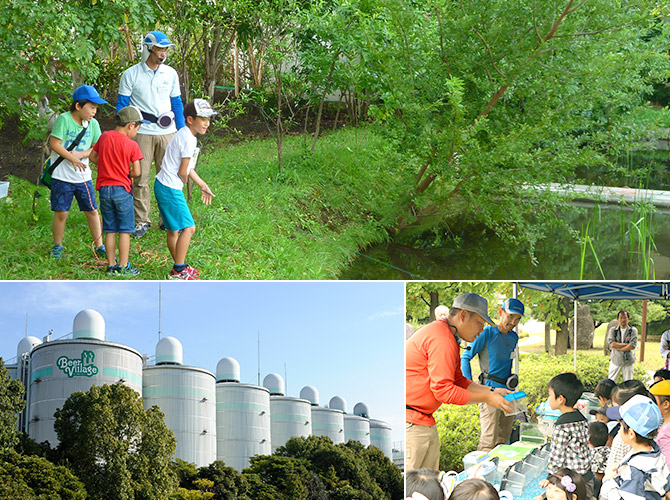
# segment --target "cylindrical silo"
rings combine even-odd
[[[386,422],[375,419],[369,419],[370,429],[370,444],[380,449],[388,458],[392,460],[392,429]]]
[[[355,440],[360,442],[365,446],[370,445],[370,427],[368,418],[358,415],[346,413],[346,401],[338,395],[330,399],[329,406],[344,411],[344,439],[346,443],[350,440]],[[367,406],[362,403],[358,403],[354,408],[359,412],[363,411],[367,412]]]
[[[33,347],[30,356],[30,366],[28,432],[29,436],[38,442],[48,441],[53,448],[59,443],[53,428],[55,411],[63,406],[64,402],[73,392],[80,391],[86,392],[94,385],[123,383],[141,394],[142,390],[142,357],[139,352],[127,346],[105,341],[104,322],[100,314],[92,310],[84,310],[75,317],[73,328],[73,339],[60,340],[48,342]]]
[[[265,377],[263,384],[270,392],[271,436],[272,452],[284,444],[292,437],[307,437],[312,433],[311,416],[311,405],[309,400],[284,396],[284,381],[278,374],[270,374]]]
[[[165,415],[166,426],[174,433],[177,442],[176,446],[175,457],[191,463],[195,463],[198,467],[206,466],[216,460],[216,399],[215,376],[211,372],[197,367],[183,366],[182,346],[178,340],[172,337],[164,337],[156,346],[156,365],[145,367],[143,371],[143,396],[145,409],[157,405]]]
[[[344,443],[344,428],[343,411],[329,408],[319,407],[319,397],[317,389],[312,386],[305,386],[300,393],[300,397],[309,401],[311,405],[312,431],[312,435],[319,436],[328,436],[335,444]]]
[[[258,386],[240,383],[239,363],[232,358],[224,358],[217,365],[216,380],[217,459],[224,461],[226,465],[241,471],[249,465],[249,458],[255,454],[266,455],[271,453],[270,395],[268,389]]]

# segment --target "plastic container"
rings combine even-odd
[[[8,196],[8,194],[9,182],[2,181],[1,183],[0,181],[0,198],[3,198]]]
[[[538,424],[530,422],[520,422],[520,441],[526,443],[541,445],[546,442],[546,436],[542,433],[538,427]]]
[[[475,476],[483,479],[492,484],[494,481],[497,468],[497,464],[493,461],[489,460],[485,460],[478,465],[479,469],[475,474]]]
[[[505,415],[508,416],[515,415],[527,411],[528,407],[528,399],[527,394],[523,391],[518,391],[509,394],[503,397],[511,403],[513,408],[512,412],[505,412]]]
[[[488,459],[490,455],[486,452],[478,451],[472,451],[464,456],[463,459],[464,469],[467,469],[475,465]]]

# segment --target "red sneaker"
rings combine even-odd
[[[200,274],[200,270],[197,269],[187,264],[185,269],[188,273],[197,278],[199,278]]]
[[[198,280],[200,279],[196,276],[189,273],[187,268],[186,268],[180,272],[176,272],[173,268],[171,271],[170,276],[169,274],[169,279],[180,280]]]

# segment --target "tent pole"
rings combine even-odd
[[[514,369],[514,373],[519,374],[519,349],[518,342],[513,353],[514,359],[513,358]],[[518,298],[518,285],[515,281],[513,284],[513,298]],[[517,331],[518,334],[518,327],[516,327]]]
[[[573,327],[574,333],[573,347],[574,351],[574,368],[575,374],[577,371],[577,312],[578,300],[575,298],[574,303]]]
[[[647,305],[648,301],[645,299],[643,302],[642,314],[641,329],[641,339],[640,358],[640,362],[644,362],[645,346],[646,340],[647,318]]]

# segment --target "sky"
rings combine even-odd
[[[268,373],[277,373],[285,379],[285,395],[297,397],[305,385],[315,386],[319,393],[319,405],[324,406],[336,395],[345,398],[347,413],[352,413],[355,403],[363,402],[368,405],[371,418],[383,420],[392,426],[392,442],[404,441],[404,284],[399,282],[206,282],[0,282],[0,356],[8,362],[13,362],[19,341],[27,334],[41,339],[52,329],[54,339],[71,334],[74,316],[86,308],[100,312],[105,321],[107,340],[130,346],[143,354],[155,355],[155,347],[159,339],[159,284],[161,300],[160,328],[162,337],[173,336],[183,344],[184,364],[204,368],[215,373],[218,361],[224,357],[233,357],[240,363],[242,383],[258,384],[260,335],[260,383]]]

